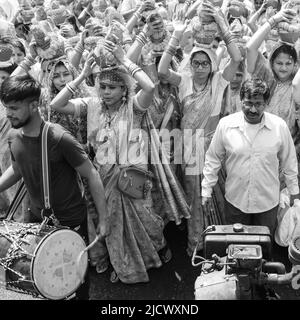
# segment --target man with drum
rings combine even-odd
[[[39,112],[39,103],[41,88],[29,75],[12,77],[5,80],[0,89],[0,99],[6,109],[7,117],[11,123],[12,127],[9,138],[9,143],[11,154],[12,164],[3,174],[0,178],[0,193],[13,185],[23,177],[24,182],[30,198],[30,205],[29,214],[26,222],[43,222],[41,213],[44,206],[44,202],[42,182],[41,147],[41,133],[45,124]],[[99,222],[96,233],[103,238],[106,234],[105,222],[107,211],[103,186],[99,175],[78,141],[67,131],[57,124],[51,124],[48,133],[48,154],[51,207],[54,211],[54,225],[59,224],[70,228],[76,231],[87,241],[87,210],[83,193],[78,178],[78,174],[87,179],[92,196],[99,215]],[[76,299],[88,299],[88,276],[76,292]]]

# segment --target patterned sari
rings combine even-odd
[[[202,239],[201,235],[207,226],[213,224],[222,224],[224,220],[223,214],[224,198],[224,178],[223,173],[220,173],[218,182],[213,191],[212,197],[214,205],[214,211],[207,216],[204,214],[201,203],[201,191],[202,171],[204,162],[205,154],[208,148],[220,117],[219,111],[216,114],[216,94],[223,95],[224,89],[219,92],[212,90],[212,84],[209,82],[207,88],[199,92],[194,92],[183,99],[183,116],[181,126],[182,130],[190,129],[193,133],[193,138],[184,142],[184,151],[185,155],[190,155],[190,158],[184,156],[183,171],[185,172],[184,179],[184,187],[188,202],[191,206],[191,218],[187,221],[188,225],[188,243],[187,252],[191,256],[198,243],[198,250],[202,249]],[[195,164],[191,159],[199,160],[201,162],[197,165],[202,169],[193,171]]]
[[[141,127],[141,121],[144,115],[143,111],[133,110],[128,103],[121,106],[111,124],[107,127],[104,106],[96,99],[76,99],[71,101],[80,107],[80,117],[87,115],[88,133],[88,139],[96,153],[94,163],[97,168],[103,182],[108,210],[108,215],[105,220],[108,230],[108,234],[103,242],[98,242],[90,251],[91,265],[104,264],[109,260],[119,279],[125,283],[149,282],[147,270],[151,268],[159,268],[162,264],[158,252],[165,247],[166,243],[163,234],[164,223],[162,218],[154,213],[151,194],[144,199],[134,199],[122,193],[118,188],[117,184],[120,171],[125,165],[135,164],[147,170],[147,165],[137,153],[142,152],[143,148],[143,141],[141,136],[131,134],[130,128],[137,129]],[[93,240],[95,236],[95,228],[98,223],[98,216],[94,209],[94,216],[89,209],[88,221],[89,239]],[[118,146],[115,162],[104,163],[103,158],[109,151],[110,146]],[[128,126],[128,131],[123,127],[127,134],[119,134],[120,126],[122,122]],[[129,146],[126,150],[127,140],[129,140]]]

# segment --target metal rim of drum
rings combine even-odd
[[[31,262],[31,269],[30,267],[31,278],[33,281],[34,286],[39,294],[45,298],[47,299],[54,300],[61,300],[67,297],[72,295],[79,287],[81,285],[82,281],[84,278],[88,268],[88,259],[87,252],[85,252],[81,258],[82,262],[84,258],[84,270],[85,270],[82,274],[82,278],[75,287],[66,294],[59,296],[55,296],[48,294],[45,292],[43,290],[38,284],[35,280],[35,263],[36,261],[39,257],[41,252],[43,252],[39,249],[44,245],[45,247],[45,242],[49,242],[49,238],[54,235],[53,234],[60,232],[58,233],[66,232],[71,233],[74,235],[76,235],[79,241],[82,245],[82,249],[80,250],[83,250],[86,246],[84,241],[80,235],[74,231],[66,228],[62,228],[64,229],[60,229],[54,230],[48,234],[40,241],[35,249],[33,254],[33,258]],[[76,258],[75,261],[75,268],[77,267],[76,264]],[[78,257],[80,253],[81,252],[78,252]]]

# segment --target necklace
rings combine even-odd
[[[203,92],[208,89],[207,82],[207,81],[203,84],[201,84],[201,85],[197,87],[195,81],[193,81],[193,91],[194,93]]]
[[[111,113],[110,114],[109,110],[105,104],[105,128],[110,128],[113,121],[114,121],[118,114],[120,110],[121,110],[125,103],[125,101],[124,101],[121,106]]]
[[[110,127],[111,127],[111,124],[116,117],[118,113],[118,111],[116,111],[112,116],[107,110],[105,113],[105,128]]]

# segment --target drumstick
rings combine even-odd
[[[80,261],[84,253],[88,251],[90,249],[101,239],[101,235],[96,235],[95,239],[84,249],[80,252],[77,259],[76,260],[76,270],[78,275],[81,276],[79,269],[79,267]]]

